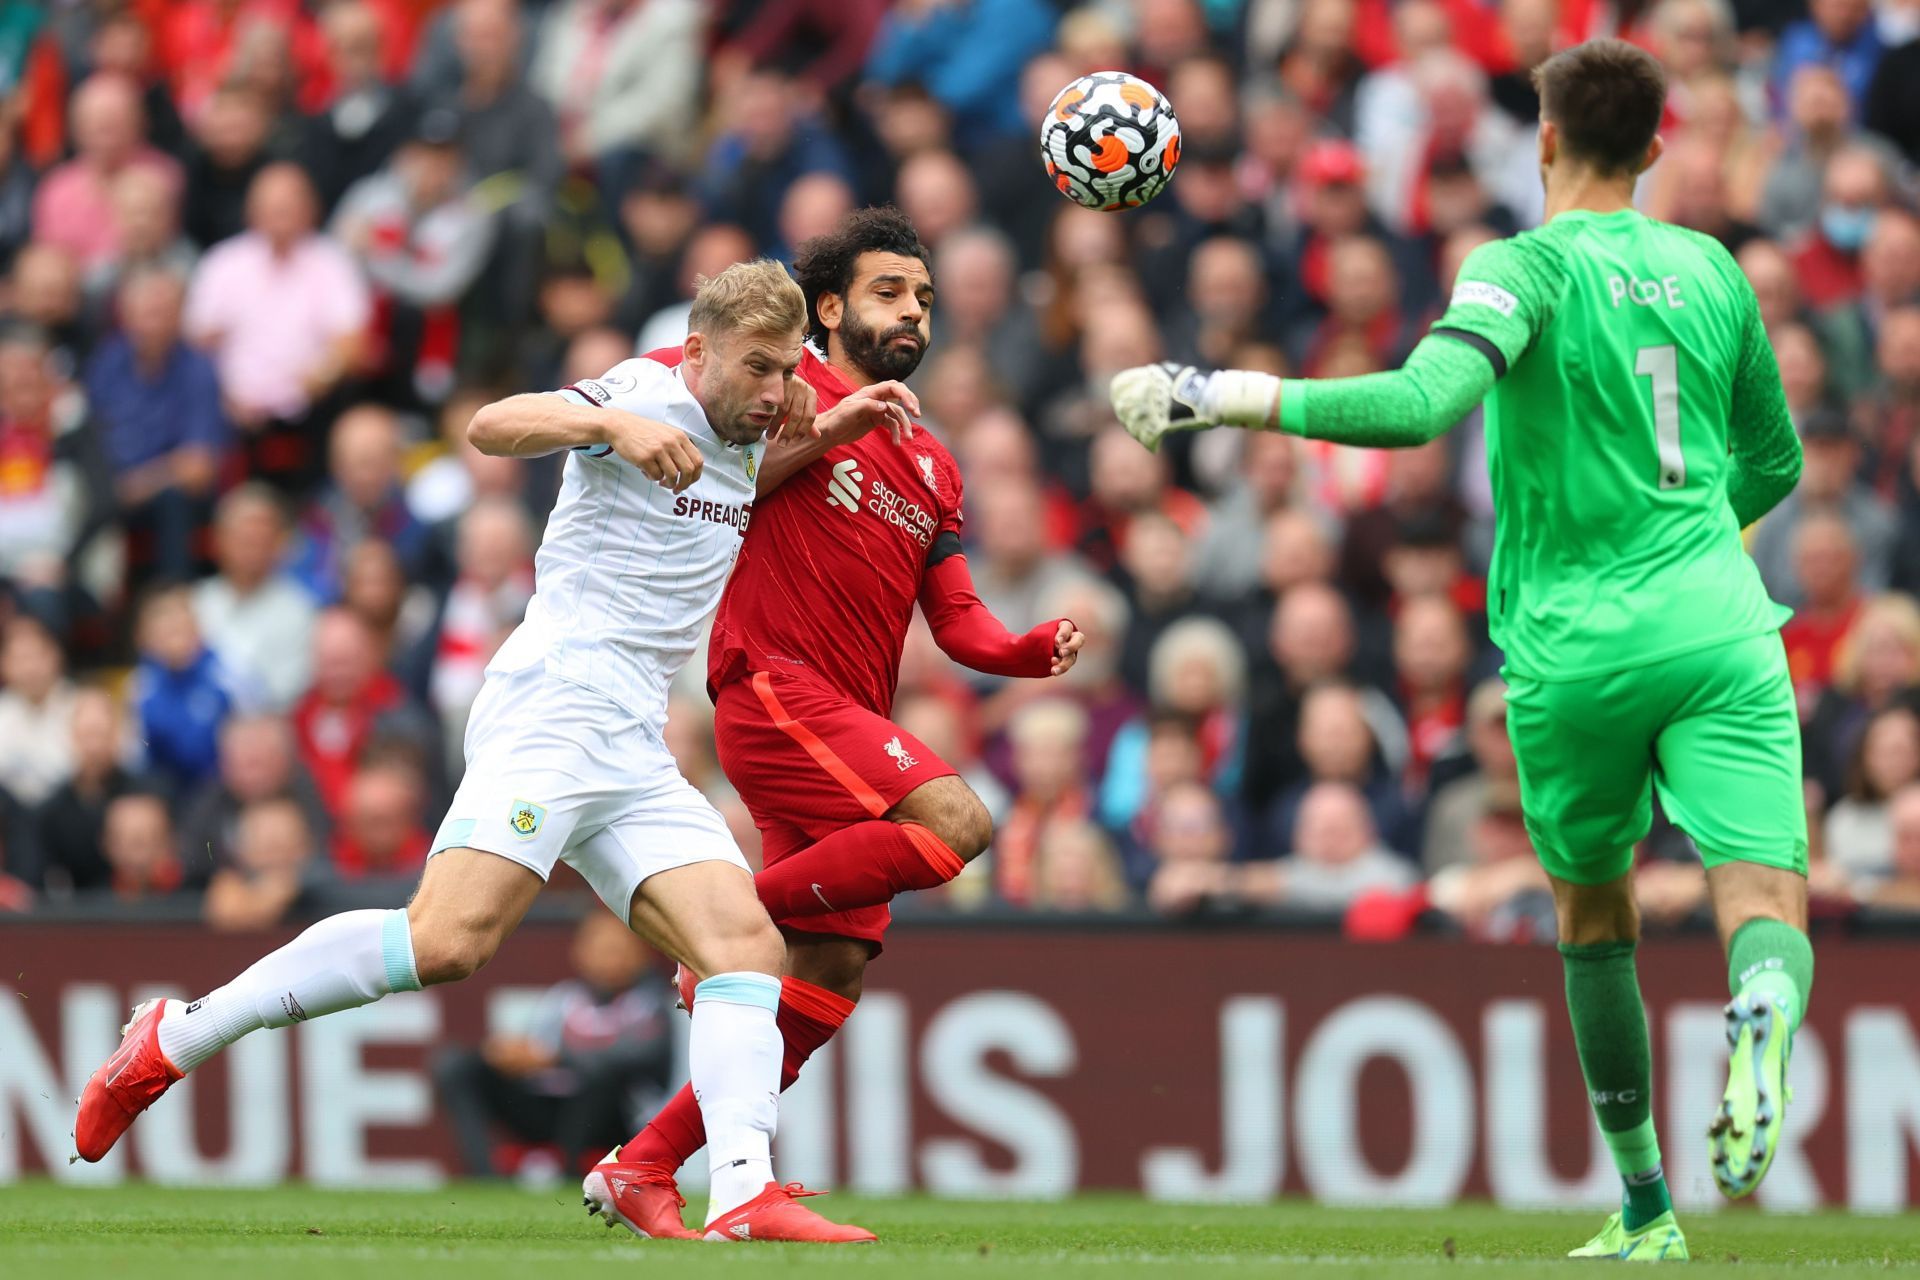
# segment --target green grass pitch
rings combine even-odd
[[[206,1280],[209,1276],[259,1276],[285,1280],[379,1277],[538,1280],[663,1274],[678,1277],[769,1275],[795,1280],[899,1277],[1321,1275],[1357,1279],[1478,1273],[1520,1277],[1585,1266],[1558,1257],[1600,1225],[1598,1214],[1511,1214],[1480,1204],[1430,1211],[1331,1210],[1295,1202],[1247,1207],[1156,1205],[1125,1197],[1088,1197],[1061,1204],[870,1200],[840,1194],[814,1202],[833,1216],[870,1226],[884,1238],[879,1246],[844,1248],[643,1242],[589,1220],[573,1194],[463,1184],[432,1192],[316,1191],[295,1186],[259,1192],[132,1186],[89,1190],[32,1182],[0,1189],[0,1275],[12,1279]],[[1859,1277],[1920,1271],[1920,1219],[1769,1215],[1741,1210],[1685,1219],[1697,1274],[1759,1280],[1769,1277]]]

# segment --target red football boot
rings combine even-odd
[[[79,1156],[90,1163],[102,1160],[134,1120],[184,1075],[161,1052],[158,1041],[158,1029],[165,1001],[155,999],[136,1006],[123,1030],[123,1039],[116,1051],[88,1080],[80,1100],[74,1135]]]
[[[583,1183],[583,1200],[590,1215],[598,1215],[608,1227],[623,1226],[640,1238],[673,1239],[696,1239],[698,1234],[687,1229],[680,1213],[686,1202],[677,1189],[673,1169],[656,1162],[619,1162],[617,1150],[590,1171]]]
[[[760,1241],[838,1243],[850,1244],[873,1243],[878,1237],[859,1227],[834,1223],[798,1203],[799,1198],[825,1194],[805,1189],[799,1182],[784,1184],[769,1182],[761,1193],[753,1199],[716,1219],[707,1226],[704,1238],[709,1241]]]

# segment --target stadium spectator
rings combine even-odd
[[[1804,298],[1816,309],[1849,303],[1860,294],[1863,282],[1860,256],[1878,215],[1889,206],[1890,192],[1886,158],[1865,146],[1850,146],[1838,152],[1827,165],[1821,187],[1821,202],[1815,222],[1793,249],[1793,260]]]
[[[470,708],[481,687],[485,666],[522,617],[533,591],[532,555],[535,537],[522,507],[495,497],[471,507],[459,522],[458,574],[441,611],[431,675],[431,706],[440,719],[450,744],[460,742]]]
[[[1828,860],[1852,882],[1884,878],[1891,864],[1893,838],[1887,802],[1897,792],[1920,779],[1920,718],[1911,707],[1895,704],[1873,715],[1866,723],[1851,759],[1845,793],[1825,815],[1824,842]]]
[[[1458,737],[1465,723],[1468,669],[1472,654],[1466,624],[1459,610],[1445,596],[1434,594],[1406,599],[1395,621],[1393,646],[1398,710],[1406,724],[1410,749],[1402,783],[1407,795],[1423,796],[1434,765],[1459,749]]]
[[[1872,906],[1910,914],[1920,913],[1920,787],[1909,784],[1896,793],[1888,803],[1891,832],[1891,852],[1884,874],[1862,881],[1855,890]]]
[[[481,496],[515,495],[523,474],[517,460],[482,455],[467,439],[467,429],[476,411],[494,397],[474,388],[455,389],[437,414],[439,432],[438,449],[430,459],[413,470],[407,481],[405,503],[421,522],[438,529],[468,509]],[[624,339],[617,339],[624,355]]]
[[[68,395],[44,333],[28,325],[0,331],[0,466],[6,477],[0,488],[0,571],[29,610],[64,628],[76,588],[83,587],[81,555],[112,509],[111,486],[94,427],[86,416],[84,397]]]
[[[1149,713],[1142,722],[1143,747],[1137,768],[1109,768],[1103,779],[1100,795],[1100,821],[1117,839],[1128,883],[1136,887],[1145,887],[1156,867],[1151,848],[1164,799],[1175,787],[1190,783],[1207,784],[1207,760],[1197,723],[1190,717],[1171,710]],[[1244,834],[1245,822],[1236,813],[1233,825],[1236,833]],[[1116,756],[1115,766],[1128,763]]]
[[[311,907],[316,884],[325,879],[325,863],[319,855],[314,834],[300,806],[289,799],[267,799],[248,806],[238,814],[232,856],[214,874],[205,891],[202,916],[210,929],[224,932],[257,930],[272,927]]]
[[[984,353],[998,383],[1016,403],[1025,403],[1043,372],[1038,319],[1018,293],[1017,261],[1013,242],[999,230],[976,226],[952,232],[937,243],[936,266],[940,283],[939,304],[941,340],[922,367],[926,377],[938,364],[939,352],[956,343],[977,345]]]
[[[1004,690],[985,708],[990,715],[998,703],[1009,708],[1022,704],[1006,701],[1007,695],[1023,689],[1032,697],[1036,690],[1071,699],[1087,714],[1088,728],[1084,756],[1089,778],[1100,778],[1109,767],[1112,748],[1118,734],[1143,706],[1142,695],[1118,677],[1119,642],[1127,624],[1128,608],[1124,596],[1109,584],[1089,577],[1069,581],[1043,603],[1037,617],[1071,617],[1086,637],[1078,662],[1065,676],[1046,685],[1023,681]],[[990,731],[1002,727],[989,722]]]
[[[9,270],[15,256],[32,238],[33,198],[37,177],[29,160],[24,156],[15,130],[0,130],[0,271]]]
[[[373,288],[375,307],[369,366],[394,386],[390,393],[404,403],[409,394],[430,405],[440,402],[451,388],[460,346],[459,305],[486,262],[493,243],[495,221],[474,192],[459,143],[459,122],[452,112],[437,109],[422,115],[415,131],[385,168],[358,181],[346,192],[332,221],[331,234],[358,260]]]
[[[1481,862],[1480,823],[1489,819],[1520,816],[1519,777],[1506,727],[1505,684],[1496,678],[1485,681],[1475,688],[1467,703],[1465,734],[1472,770],[1435,786],[1425,812],[1419,859],[1426,874],[1432,875],[1448,867]]]
[[[1885,322],[1895,311],[1920,301],[1920,223],[1903,210],[1891,209],[1876,214],[1859,257],[1862,287],[1858,296],[1815,315],[1811,321],[1827,357],[1833,390],[1847,401],[1854,401],[1872,388],[1881,375],[1876,367],[1877,346]]]
[[[328,602],[339,598],[346,561],[360,541],[376,537],[391,544],[407,565],[417,564],[425,550],[426,532],[407,507],[402,479],[400,426],[394,413],[382,405],[365,402],[346,411],[334,425],[329,450],[329,483],[301,523],[290,572],[316,598]]]
[[[158,33],[164,61],[183,115],[192,121],[220,88],[242,72],[247,45],[261,34],[282,33],[286,58],[295,65],[297,75],[311,82],[322,82],[326,71],[325,44],[315,24],[296,0],[177,0],[169,6]]]
[[[118,291],[133,272],[155,269],[167,271],[183,279],[189,276],[198,259],[198,249],[180,232],[180,192],[162,173],[150,168],[133,168],[122,174],[112,186],[112,204],[121,239],[115,254],[86,272],[82,281],[87,332],[96,333],[109,325]]]
[[[1738,262],[1755,294],[1763,325],[1771,336],[1797,320],[1803,309],[1791,261],[1777,243],[1768,239],[1756,239],[1748,243],[1737,255]]]
[[[51,351],[53,373],[64,379],[75,373],[92,347],[95,334],[86,308],[80,269],[69,250],[37,240],[25,246],[15,258],[10,276],[12,313],[16,319],[39,330]]]
[[[34,199],[34,239],[68,250],[85,268],[92,268],[118,254],[121,234],[113,210],[113,187],[120,177],[130,169],[149,168],[162,174],[177,192],[182,177],[175,161],[147,145],[140,93],[135,83],[116,75],[97,75],[84,81],[75,91],[71,111],[75,156],[44,175]]]
[[[492,1036],[478,1047],[446,1046],[435,1057],[432,1075],[467,1177],[497,1177],[495,1134],[508,1134],[522,1146],[520,1166],[507,1171],[556,1178],[574,1174],[631,1135],[636,1114],[644,1114],[671,1085],[675,1043],[669,1025],[671,995],[644,943],[609,914],[591,910],[575,933],[569,956],[574,975],[546,991],[519,1033]],[[528,1161],[528,1147],[549,1147],[544,1168]],[[635,1093],[646,1095],[642,1105],[635,1106]]]
[[[631,165],[635,154],[650,151],[672,160],[685,159],[695,131],[704,12],[697,0],[558,0],[549,6],[538,40],[529,82],[556,110],[561,150],[572,164],[599,164],[606,189],[617,192],[622,188],[623,166]]]
[[[782,72],[770,67],[754,71],[742,79],[728,105],[727,128],[709,151],[698,189],[709,218],[741,225],[758,245],[770,248],[779,244],[779,212],[789,190],[804,176],[823,173],[851,180],[852,167],[841,144]],[[920,227],[923,238],[929,236],[926,226]]]
[[[1276,798],[1266,830],[1265,847],[1290,850],[1300,844],[1300,815],[1308,797],[1325,782],[1350,787],[1361,793],[1369,808],[1369,831],[1390,848],[1410,852],[1417,846],[1417,833],[1400,781],[1387,767],[1370,724],[1361,693],[1350,685],[1328,680],[1309,689],[1301,701],[1297,747],[1305,772]]]
[[[1912,481],[1912,446],[1920,437],[1920,304],[1904,305],[1887,312],[1878,323],[1876,383],[1856,402],[1855,415],[1875,450],[1872,479],[1882,493],[1906,496]],[[1911,570],[1898,567],[1913,562],[1904,548],[1896,552],[1895,585],[1911,581]],[[1900,511],[1903,527],[1910,522],[1911,503]]]
[[[218,772],[194,793],[186,797],[181,822],[186,877],[190,883],[203,884],[220,869],[235,865],[238,855],[241,816],[254,807],[284,800],[298,807],[313,838],[323,838],[330,826],[315,784],[299,762],[291,726],[282,716],[247,712],[230,717],[221,727],[218,746]]]
[[[1046,504],[1038,484],[1027,478],[1009,478],[968,490],[968,528],[972,541],[967,553],[978,595],[994,614],[1012,627],[1030,626],[1049,616],[1041,611],[1041,602],[1075,578],[1087,576],[1088,570],[1072,555],[1049,554],[1045,524],[1040,515]],[[1009,681],[987,681],[986,687],[1004,687]]]
[[[331,872],[344,880],[384,882],[402,896],[413,883],[427,857],[432,834],[421,822],[428,801],[421,771],[399,754],[383,755],[364,762],[349,780],[330,853]]]
[[[180,581],[193,575],[198,557],[195,538],[210,514],[213,488],[229,435],[212,361],[181,339],[185,284],[181,277],[159,268],[140,268],[118,290],[119,329],[106,338],[87,365],[85,381],[89,407],[99,427],[122,517],[131,536],[151,538],[150,560],[158,575]]]
[[[377,637],[366,623],[350,611],[337,607],[324,611],[312,627],[313,686],[292,711],[299,757],[312,777],[328,815],[342,814],[349,786],[365,749],[375,740],[396,741],[410,747],[422,761],[437,758],[437,733],[428,715],[410,699],[401,683],[382,667]]]
[[[1129,722],[1116,734],[1100,785],[1100,820],[1116,833],[1152,821],[1146,812],[1168,781],[1163,764],[1154,758],[1155,728],[1168,716],[1177,717],[1199,755],[1192,775],[1227,798],[1238,794],[1248,729],[1245,710],[1246,660],[1230,628],[1206,616],[1192,616],[1172,624],[1155,642],[1146,661],[1147,674],[1135,687],[1146,687],[1153,711]],[[1237,828],[1241,818],[1236,808],[1227,817]]]
[[[453,48],[457,51],[459,78],[457,86],[435,98],[434,105],[457,111],[462,145],[469,171],[477,181],[504,177],[512,184],[513,206],[527,217],[536,217],[562,176],[565,158],[553,144],[556,125],[552,108],[528,84],[522,71],[527,47],[520,6],[511,0],[460,0],[450,7]]]
[[[1833,515],[1846,527],[1858,559],[1849,582],[1870,591],[1884,589],[1889,580],[1897,528],[1883,500],[1859,480],[1862,453],[1859,441],[1840,414],[1820,411],[1801,424],[1804,461],[1801,483],[1762,523],[1753,536],[1752,551],[1771,596],[1793,608],[1805,601],[1808,587],[1798,581],[1798,549],[1800,527],[1814,515]]]
[[[263,168],[248,188],[247,231],[210,249],[196,270],[187,305],[187,334],[214,356],[231,421],[254,438],[250,451],[254,472],[297,486],[307,480],[317,459],[316,430],[306,419],[317,403],[327,398],[358,362],[370,313],[369,295],[351,256],[337,242],[316,232],[317,206],[311,182],[297,165],[278,163]]]
[[[405,88],[388,83],[382,71],[382,21],[371,6],[356,0],[345,0],[329,5],[319,19],[329,58],[331,94],[325,106],[303,119],[298,152],[304,167],[313,176],[322,210],[331,210],[353,184],[379,170],[408,135],[416,108]]]
[[[1084,820],[1066,820],[1049,823],[1040,835],[1034,875],[1034,892],[1031,905],[1034,910],[1077,914],[1112,913],[1130,906],[1130,895],[1111,841],[1096,823]]]
[[[1035,868],[1042,832],[1054,821],[1087,818],[1093,810],[1084,757],[1089,726],[1086,713],[1074,702],[1050,698],[1029,703],[1016,712],[1009,727],[1014,782],[1012,803],[1007,817],[997,830],[988,855],[996,899],[1017,906],[1026,906],[1033,897]]]
[[[15,615],[0,632],[0,790],[25,807],[41,805],[74,771],[75,761],[71,730],[78,693],[65,673],[64,655],[57,639],[42,622],[28,615]]]
[[[1235,600],[1260,586],[1266,554],[1262,541],[1273,517],[1290,508],[1298,499],[1297,441],[1282,433],[1249,433],[1245,435],[1231,484],[1211,506],[1204,532],[1194,546],[1192,568],[1196,588],[1214,599]]]
[[[886,86],[910,79],[923,83],[952,116],[963,144],[979,145],[997,134],[1024,132],[1031,123],[1019,113],[1019,74],[1024,62],[1046,46],[1056,17],[1042,0],[977,0],[965,5],[945,0],[926,0],[894,7],[882,21],[866,63],[867,80]]]
[[[1834,68],[1855,108],[1864,102],[1883,51],[1872,5],[1866,0],[1809,0],[1809,16],[1788,26],[1782,33],[1773,64],[1773,84],[1777,93],[1784,90],[1801,66],[1815,64]]]
[[[1364,795],[1353,784],[1329,781],[1316,783],[1301,799],[1291,853],[1273,868],[1278,884],[1274,899],[1291,906],[1314,911],[1343,911],[1362,895],[1373,890],[1396,891],[1409,887],[1417,877],[1411,865],[1381,844]]]
[[[1206,786],[1196,782],[1172,785],[1161,799],[1150,842],[1153,870],[1146,889],[1146,902],[1158,914],[1172,916],[1187,915],[1209,907],[1229,907],[1239,904],[1245,870],[1232,862],[1233,835],[1217,796]]]
[[[37,808],[32,816],[32,846],[37,856],[30,868],[22,868],[10,858],[8,865],[33,887],[55,897],[109,887],[113,875],[102,850],[106,810],[112,802],[147,785],[125,765],[123,714],[111,694],[101,689],[80,689],[72,699],[70,737],[73,771]]]
[[[375,536],[358,540],[344,560],[339,604],[360,617],[372,631],[385,666],[400,679],[413,697],[426,699],[430,683],[435,625],[443,602],[432,589],[409,573],[391,544]]]
[[[1251,809],[1262,814],[1285,788],[1305,776],[1306,768],[1298,749],[1301,704],[1307,691],[1318,682],[1348,677],[1353,662],[1355,639],[1352,614],[1344,599],[1328,585],[1307,582],[1288,591],[1274,608],[1267,637],[1267,652],[1250,673],[1248,700],[1248,740],[1245,770],[1245,799]]]
[[[688,315],[697,279],[715,277],[728,266],[751,258],[755,253],[754,240],[740,227],[727,222],[703,226],[689,242],[681,262],[678,280],[678,298],[644,319],[632,351],[636,354],[680,344],[686,336]],[[605,322],[607,315],[603,313],[569,335],[563,327],[559,332],[570,337]]]
[[[1910,38],[1905,42],[1887,49],[1881,57],[1862,109],[1862,122],[1865,128],[1897,145],[1909,164],[1920,164],[1920,39]]]
[[[1206,509],[1193,495],[1174,486],[1164,458],[1140,449],[1117,425],[1104,430],[1092,443],[1090,493],[1082,511],[1082,550],[1097,567],[1114,568],[1124,552],[1131,523],[1136,517],[1152,514],[1168,517],[1187,537],[1197,536],[1205,529]]]
[[[1858,551],[1853,535],[1843,519],[1831,513],[1814,513],[1800,522],[1793,543],[1794,580],[1798,588],[1799,610],[1783,627],[1781,633],[1799,697],[1806,706],[1831,680],[1837,649],[1858,616],[1864,600],[1859,590]]]
[[[1832,682],[1822,690],[1803,726],[1808,783],[1821,789],[1824,798],[1838,795],[1844,786],[1842,763],[1848,758],[1866,720],[1920,684],[1920,609],[1911,596],[1892,592],[1867,601],[1835,652]]]
[[[164,798],[150,791],[134,791],[111,800],[107,805],[103,822],[102,849],[112,875],[107,888],[120,903],[129,904],[173,896],[181,889],[182,877],[172,822]]]
[[[1823,180],[1832,157],[1858,137],[1851,129],[1851,111],[1843,83],[1831,68],[1808,63],[1791,77],[1786,98],[1788,119],[1782,131],[1785,145],[1769,168],[1762,189],[1757,221],[1768,234],[1784,242],[1800,237],[1819,217]]]
[[[204,251],[248,230],[247,207],[252,186],[259,173],[276,157],[269,151],[269,134],[272,124],[265,103],[251,91],[233,84],[216,89],[193,127],[192,142],[186,154],[182,226],[196,247]]]
[[[219,728],[245,696],[205,642],[194,618],[191,591],[178,583],[153,590],[140,606],[137,634],[140,660],[134,674],[131,700],[145,748],[146,764],[177,794],[185,794],[214,773],[217,765]]]
[[[199,627],[222,664],[271,708],[284,709],[305,691],[310,673],[308,642],[316,609],[312,596],[280,567],[289,541],[284,505],[271,488],[250,481],[228,492],[217,505],[213,527],[213,553],[217,572],[193,585],[193,608]]]

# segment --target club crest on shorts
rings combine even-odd
[[[904,772],[916,766],[918,762],[908,751],[904,746],[900,737],[896,736],[883,745],[884,752],[895,760],[898,770]]]
[[[512,802],[508,822],[513,831],[520,839],[529,839],[536,835],[543,824],[546,813],[545,807],[520,799],[516,799]]]

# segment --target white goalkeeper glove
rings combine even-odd
[[[1157,451],[1162,437],[1168,432],[1203,429],[1217,424],[1206,411],[1208,385],[1214,375],[1170,361],[1130,368],[1114,376],[1110,385],[1110,396],[1115,413],[1126,430],[1148,449]]]

